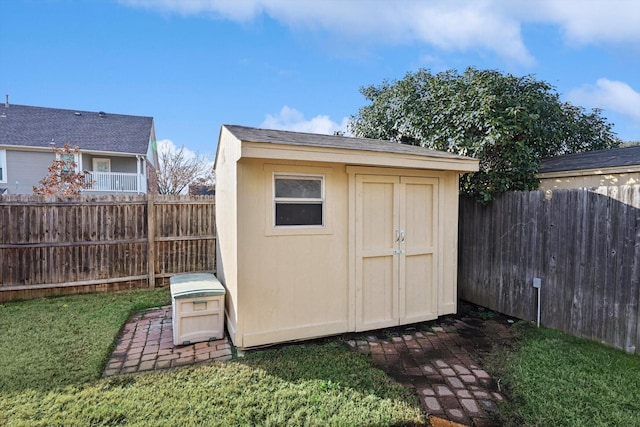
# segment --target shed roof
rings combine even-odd
[[[153,122],[153,117],[136,116],[97,112],[29,106],[12,104],[2,106],[0,103],[0,145],[32,147],[50,147],[52,141],[59,147],[66,143],[86,151],[98,151],[137,154],[146,154],[152,134]]]
[[[446,162],[454,162],[460,166],[459,170],[466,171],[472,171],[477,170],[477,160],[467,157],[440,151],[430,150],[423,147],[408,145],[382,140],[340,136],[255,128],[235,125],[223,125],[229,132],[239,140],[246,143],[270,144],[292,148],[300,147],[314,149],[326,149],[354,153],[360,152],[379,153]],[[452,166],[446,169],[457,169]]]
[[[544,159],[541,163],[539,173],[545,173],[576,170],[607,168],[634,166],[640,166],[640,146],[627,147],[612,149],[592,151],[581,153],[570,154],[548,158]]]

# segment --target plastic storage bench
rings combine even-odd
[[[202,273],[176,275],[170,278],[170,286],[172,301],[173,329],[173,345],[185,345],[197,342],[220,339],[224,337],[224,309],[225,289],[213,274]]]

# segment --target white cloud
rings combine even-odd
[[[587,85],[569,92],[567,97],[573,104],[600,108],[612,111],[627,116],[640,123],[640,93],[624,82],[609,80],[605,78],[597,79],[596,85]]]
[[[157,141],[157,149],[158,153],[165,153],[163,152],[173,153],[177,152],[181,147],[177,147],[175,143],[171,140],[167,139],[162,139],[164,140]],[[190,159],[194,158],[199,154],[189,149],[185,145],[184,150],[184,154],[186,159]]]
[[[541,0],[534,2],[521,0],[523,5],[522,9],[536,19],[545,22],[554,23],[560,26],[568,42],[581,44],[600,43],[636,43],[640,41],[640,2],[629,0]],[[524,15],[522,19],[528,19]]]
[[[499,2],[483,0],[458,0],[454,2],[447,0],[424,1],[408,0],[383,1],[371,0],[348,1],[342,0],[304,1],[278,0],[119,0],[122,4],[184,14],[207,14],[239,22],[247,22],[261,14],[265,14],[295,29],[321,30],[370,42],[394,44],[405,44],[414,42],[430,44],[446,50],[485,49],[519,62],[530,63],[532,59],[521,38],[519,22],[503,13]]]
[[[534,61],[523,40],[520,25],[528,23],[540,23],[560,26],[568,42],[577,43],[625,42],[634,44],[640,42],[640,2],[632,0],[463,0],[332,0],[310,1],[274,0],[118,0],[127,5],[183,14],[206,14],[238,22],[249,22],[263,13],[294,29],[320,30],[369,42],[395,44],[422,43],[434,46],[446,51],[462,51],[476,49],[485,49],[510,60],[527,65]]]
[[[318,115],[309,120],[305,120],[303,113],[293,108],[287,106],[283,106],[279,113],[275,115],[267,114],[264,120],[259,127],[270,129],[286,130],[331,135],[338,131],[347,133],[348,118],[343,118],[340,123],[332,121],[329,116],[323,115]]]
[[[208,155],[204,155],[197,152],[191,150],[185,146],[178,147],[172,140],[168,139],[165,139],[157,141],[157,149],[159,157],[161,153],[174,153],[178,151],[184,147],[183,155],[186,160],[190,160],[197,157],[202,158],[206,160],[208,170],[213,170],[214,161]]]
[[[247,21],[253,18],[257,14],[261,12],[260,1],[248,0],[145,0],[118,0],[120,3],[137,7],[143,7],[168,12],[175,12],[186,15],[192,14],[209,13],[235,21]]]

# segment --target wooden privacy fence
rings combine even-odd
[[[640,185],[590,189],[557,190],[546,194],[541,191],[508,193],[499,197],[489,206],[483,206],[466,197],[461,197],[459,229],[459,297],[506,314],[529,320],[536,320],[537,292],[532,285],[533,277],[541,278],[541,325],[600,341],[632,353],[640,353]]]
[[[188,272],[214,272],[216,239],[215,220],[215,198],[210,196],[122,196],[61,198],[56,196],[5,196],[0,199],[0,301],[78,292],[137,287],[153,287],[164,282],[174,274]]]

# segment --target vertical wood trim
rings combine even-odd
[[[356,325],[356,289],[357,285],[356,260],[357,247],[356,242],[356,177],[354,173],[349,173],[348,176],[348,262],[348,331],[355,331]]]
[[[405,311],[406,273],[405,269],[406,261],[405,256],[401,254],[393,254],[393,263],[395,271],[393,275],[393,317],[399,323],[401,315],[403,316]],[[406,192],[405,185],[402,184],[399,177],[397,182],[393,184],[393,219],[394,229],[397,229],[406,234],[405,208],[400,206],[406,202]],[[406,245],[401,243],[395,243],[394,248],[406,251]]]
[[[150,195],[147,202],[147,256],[148,282],[150,287],[155,289],[155,275],[156,253],[155,243],[156,225],[156,219],[157,213],[156,213],[154,196]]]

